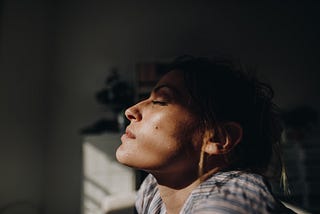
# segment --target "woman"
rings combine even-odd
[[[203,58],[184,57],[178,59],[170,66],[169,70],[156,85],[149,98],[140,102],[126,110],[125,114],[130,122],[125,133],[121,138],[122,143],[115,153],[118,161],[128,166],[143,170],[150,173],[141,186],[137,196],[136,207],[138,213],[150,214],[159,213],[291,213],[273,195],[266,180],[266,174],[269,163],[280,137],[280,130],[272,102],[272,90],[249,75],[234,67],[231,63],[223,61],[213,61]]]

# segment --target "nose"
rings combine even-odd
[[[125,110],[125,115],[129,121],[139,121],[143,118],[142,117],[141,113],[138,107],[138,104],[137,104],[133,106],[132,106]]]

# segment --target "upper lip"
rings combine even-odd
[[[135,135],[127,128],[125,132],[125,133],[127,136],[127,137],[131,138],[135,138]]]

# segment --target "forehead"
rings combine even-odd
[[[172,70],[165,74],[159,81],[156,86],[157,89],[157,87],[166,86],[177,93],[181,95],[186,94],[187,91],[185,85],[184,77],[182,72],[178,70]]]
[[[159,81],[155,87],[153,91],[153,92],[158,93],[168,93],[174,98],[176,102],[186,105],[185,107],[191,108],[190,107],[191,101],[190,97],[191,98],[186,86],[184,76],[182,71],[176,70],[172,70],[165,74]]]

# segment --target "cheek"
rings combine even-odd
[[[172,131],[173,131],[173,122],[168,120],[168,115],[162,114],[160,114],[153,117],[149,120],[144,123],[141,131],[142,131],[144,136],[147,136],[152,138],[155,137],[159,137],[170,136]]]
[[[173,153],[177,150],[179,150],[180,144],[177,136],[179,136],[179,130],[180,122],[178,125],[177,120],[167,119],[170,118],[175,118],[171,115],[165,114],[160,114],[152,117],[151,119],[144,123],[142,127],[140,127],[140,133],[137,138],[141,145],[144,149],[148,149],[150,151],[155,152],[159,154],[162,152],[173,152]]]
[[[194,136],[198,136],[199,124],[193,117],[187,113],[185,113],[181,112],[172,112],[172,114],[163,116],[159,116],[154,118],[149,125],[149,131],[151,128],[152,135],[148,134],[149,137],[155,137],[159,143],[160,142],[166,145],[167,148],[180,147],[185,147],[189,149],[193,149],[198,146],[199,138]]]
[[[149,130],[150,132],[151,133],[146,133],[149,137],[158,139],[156,140],[159,141],[164,141],[169,139],[167,138],[173,138],[177,136],[177,132],[179,132],[178,127],[180,126],[177,122],[177,120],[167,119],[170,118],[174,118],[173,116],[169,115],[159,115],[151,119],[148,124],[145,124],[146,128],[145,130]]]

